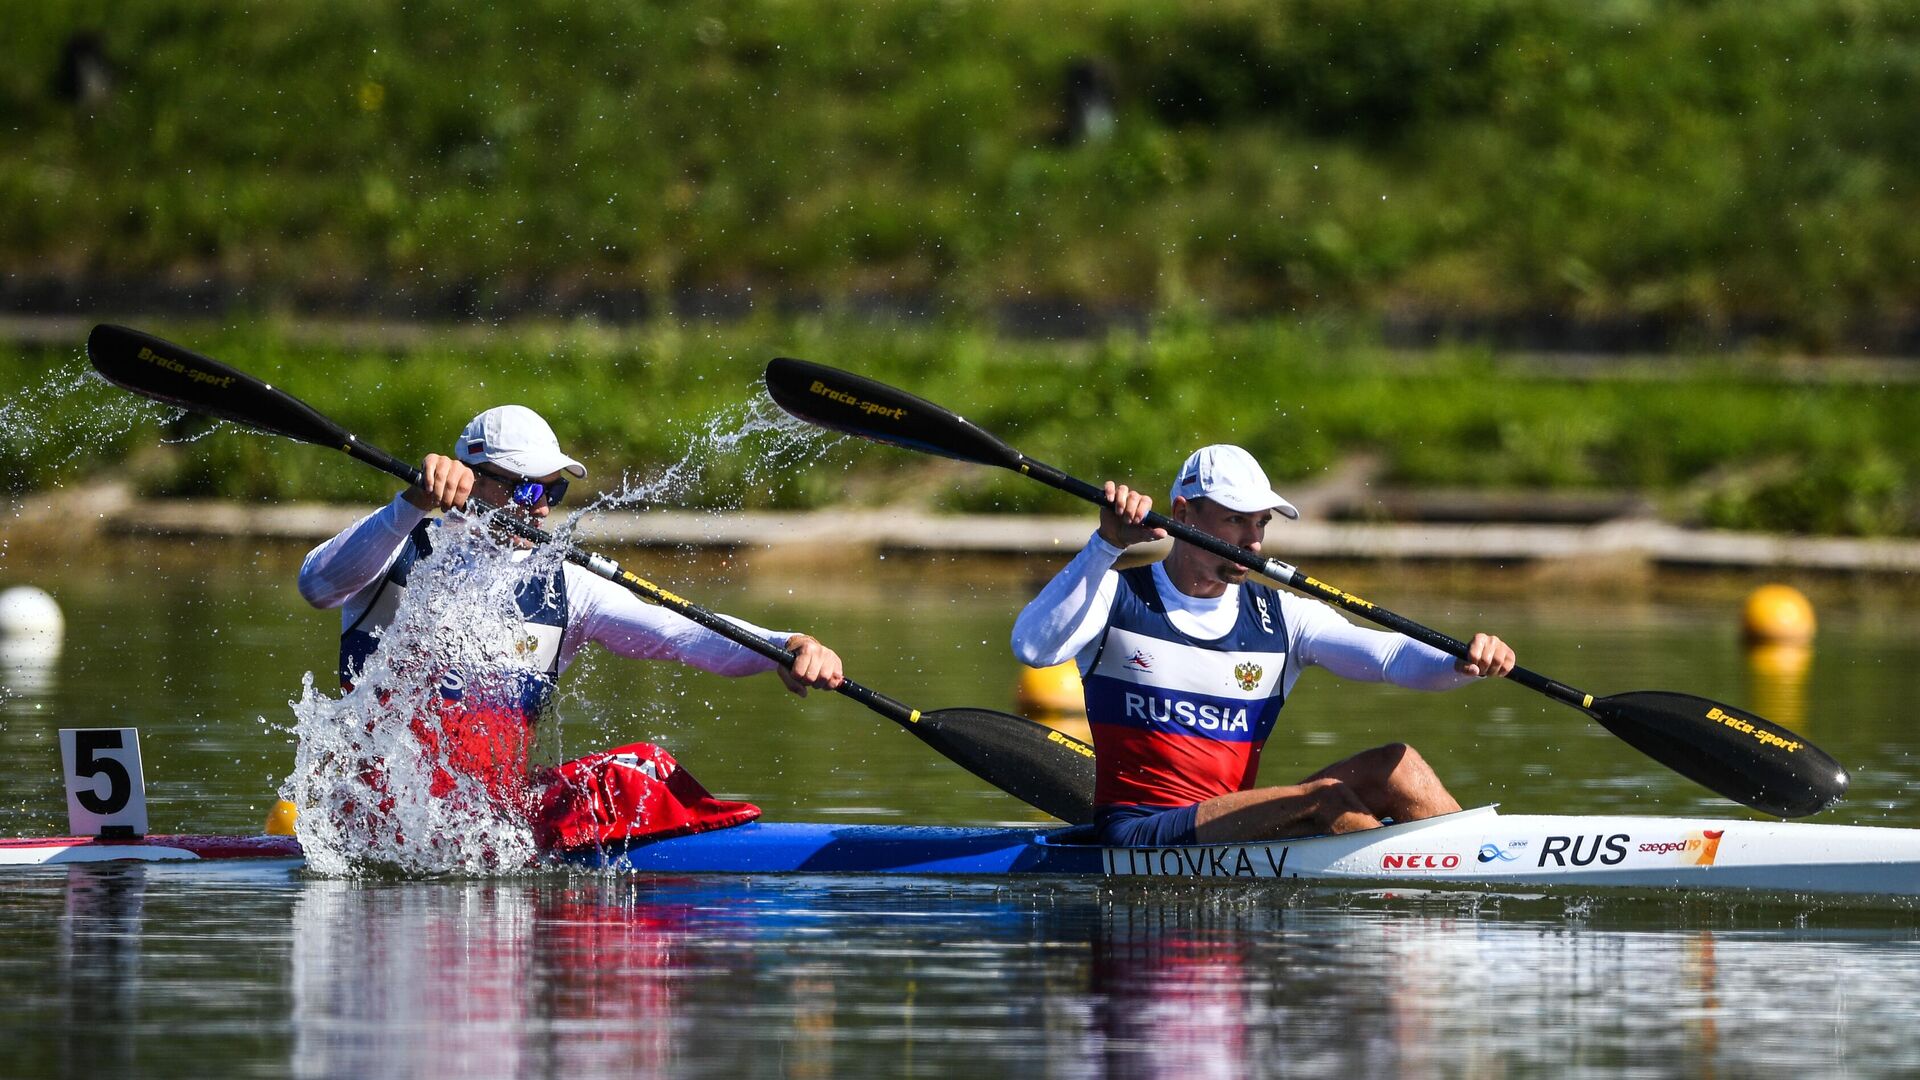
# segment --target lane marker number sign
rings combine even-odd
[[[149,828],[137,728],[107,729],[60,729],[59,736],[71,834],[119,839],[144,836]]]

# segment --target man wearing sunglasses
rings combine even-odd
[[[809,687],[836,688],[843,680],[841,658],[810,635],[766,630],[736,619],[741,626],[796,654],[790,670],[578,567],[564,563],[518,584],[511,686],[478,686],[462,672],[444,672],[433,697],[435,717],[414,720],[415,732],[438,758],[431,794],[444,798],[458,787],[455,772],[478,782],[493,800],[531,805],[527,778],[535,725],[551,701],[560,674],[589,642],[627,658],[672,660],[719,675],[741,676],[774,670],[791,691],[804,696]],[[411,488],[308,553],[298,577],[301,595],[317,608],[342,608],[340,682],[351,689],[392,623],[422,561],[431,554],[444,521],[458,520],[471,499],[542,524],[567,491],[568,477],[585,477],[585,467],[562,451],[550,426],[532,409],[512,404],[487,410],[469,422],[450,457],[429,453],[422,462],[422,486]],[[515,558],[528,558],[531,546],[521,539]],[[440,521],[428,517],[436,509],[453,515]]]

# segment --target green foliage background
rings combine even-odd
[[[1369,344],[1340,328],[1164,319],[1145,334],[1119,333],[1088,343],[1016,342],[977,330],[774,320],[610,331],[580,324],[439,338],[400,353],[306,343],[269,323],[244,331],[188,327],[154,329],[290,390],[361,436],[406,458],[445,451],[471,414],[507,400],[528,404],[551,418],[568,449],[592,468],[588,490],[653,485],[677,466],[688,479],[659,488],[659,505],[725,508],[875,505],[905,501],[952,510],[1077,512],[1070,498],[1004,471],[962,466],[856,440],[832,441],[806,428],[756,436],[720,453],[714,440],[778,415],[760,387],[766,360],[795,354],[862,372],[954,409],[1028,454],[1088,479],[1115,477],[1158,492],[1186,452],[1207,442],[1236,441],[1260,456],[1284,491],[1358,451],[1380,456],[1383,483],[1461,487],[1645,490],[1673,520],[1730,527],[1857,535],[1920,533],[1913,490],[1920,473],[1920,382],[1811,377],[1757,359],[1672,359],[1607,370],[1605,377],[1454,347],[1412,357]],[[1,367],[0,396],[47,408],[32,440],[8,423],[0,463],[18,490],[101,471],[129,471],[149,493],[265,499],[383,499],[394,483],[333,453],[190,419],[170,423],[162,409],[128,412],[129,395],[101,384],[49,394],[35,386],[74,386],[83,363],[75,349],[26,350]]]
[[[1828,346],[1862,321],[1909,319],[1920,288],[1920,142],[1910,134],[1920,87],[1920,8],[1887,0],[1471,1],[1441,5],[1405,0],[974,2],[967,0],[778,0],[613,4],[568,0],[488,5],[432,0],[240,5],[77,0],[12,8],[0,87],[0,264],[14,273],[242,281],[265,307],[321,292],[358,296],[459,285],[480,299],[513,288],[746,288],[834,296],[927,290],[964,314],[996,299],[1043,296],[1210,311],[1529,312],[1668,317],[1764,328],[1799,345]],[[1118,91],[1113,137],[1071,146],[1058,140],[1065,73],[1079,60],[1104,65]],[[63,41],[98,30],[118,76],[110,98],[88,109],[52,97]]]

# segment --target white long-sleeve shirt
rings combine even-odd
[[[1411,689],[1444,690],[1477,680],[1454,669],[1454,657],[1400,634],[1357,627],[1321,601],[1280,592],[1280,606],[1289,641],[1289,674],[1294,677],[1303,666],[1320,666],[1344,678],[1387,683]],[[1012,633],[1013,652],[1025,664],[1044,668],[1074,658],[1084,676],[1095,659],[1120,580],[1113,566],[1123,550],[1108,543],[1096,531],[1079,552],[1018,615]],[[1186,595],[1175,588],[1161,563],[1153,566],[1154,583],[1174,628],[1197,639],[1214,640],[1231,632],[1240,612],[1239,585],[1229,585],[1219,597],[1199,598]]]
[[[568,601],[568,621],[562,636],[559,663],[562,672],[588,642],[596,642],[616,654],[627,658],[673,660],[719,675],[744,676],[774,669],[776,663],[670,611],[644,602],[628,591],[571,563],[563,565]],[[342,608],[342,630],[356,623],[377,594],[389,567],[400,556],[410,532],[427,515],[399,495],[309,552],[298,576],[300,594],[316,608]],[[792,634],[768,630],[729,616],[723,617],[782,649]],[[515,552],[516,559],[531,555],[531,551]]]

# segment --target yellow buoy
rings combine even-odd
[[[267,835],[278,836],[297,836],[296,827],[298,810],[294,803],[284,799],[278,799],[266,819],[264,830]]]
[[[1072,660],[1044,668],[1023,667],[1018,684],[1017,698],[1020,709],[1025,713],[1068,714],[1085,714],[1085,705],[1079,670]]]
[[[1812,642],[1816,629],[1816,621],[1812,605],[1801,592],[1787,585],[1767,584],[1753,591],[1746,600],[1743,616],[1743,630],[1746,640],[1751,643],[1779,643],[1806,646]]]

